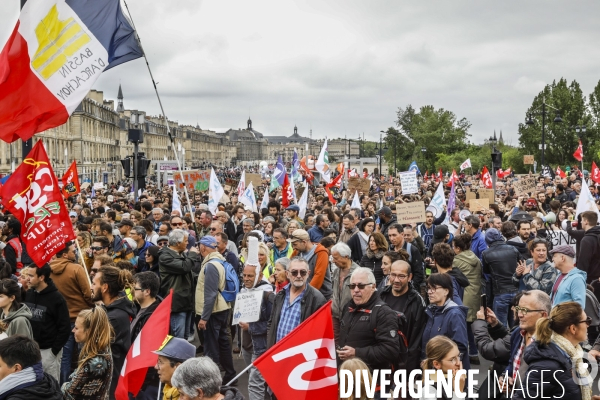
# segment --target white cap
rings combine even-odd
[[[245,264],[260,267],[258,256],[259,250],[259,239],[253,236],[249,236],[247,239],[248,253],[248,257]]]

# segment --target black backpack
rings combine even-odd
[[[385,302],[382,301],[373,307],[387,307],[395,313],[397,317],[399,328],[397,332],[397,336],[400,350],[398,360],[394,363],[393,368],[394,370],[405,369],[406,365],[408,348],[408,342],[407,338],[403,332],[407,326],[407,320],[403,312],[393,310]],[[379,314],[376,311],[371,314],[376,317],[370,319],[370,329],[376,332],[377,320],[376,316]]]

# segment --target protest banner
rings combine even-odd
[[[528,193],[535,192],[537,183],[535,177],[526,177],[520,179],[514,183],[514,191],[516,196],[528,195]]]
[[[368,193],[370,189],[371,182],[368,178],[350,177],[348,180],[348,190],[349,196],[353,196],[354,192],[358,191],[364,193]]]
[[[547,230],[546,232],[551,239],[549,240],[552,242],[553,248],[560,245],[567,245],[571,246],[573,250],[576,254],[576,240],[568,234],[568,232],[564,230],[560,230],[556,231],[552,230]]]
[[[491,204],[495,202],[494,194],[494,190],[492,189],[479,189],[478,191],[479,195],[479,199],[482,199],[487,198],[489,202],[488,204]]]
[[[258,188],[262,186],[262,179],[260,174],[247,173],[245,174],[246,182],[246,187],[251,183],[253,184],[254,188]]]
[[[418,193],[418,183],[416,175],[416,171],[409,171],[405,172],[400,172],[400,177],[402,189],[402,194],[405,195]]]
[[[477,197],[477,193],[473,191],[469,190],[467,190],[466,193],[466,199],[467,201],[472,199],[476,199]]]
[[[534,163],[534,156],[532,155],[524,155],[524,160],[523,164],[526,165],[533,165]]]
[[[469,202],[469,208],[473,213],[477,212],[481,212],[482,209],[486,209],[486,211],[489,207],[489,200],[486,198],[481,198],[479,199],[470,199]]]
[[[237,294],[233,314],[232,325],[237,325],[240,321],[247,323],[255,322],[259,320],[264,291],[260,290],[253,290],[251,291],[241,292]]]
[[[210,175],[210,170],[191,170],[187,171],[182,171],[182,174],[178,171],[173,173],[173,177],[175,185],[179,189],[183,189],[183,185],[185,184],[189,190],[205,191],[209,189]]]
[[[404,224],[424,222],[425,220],[425,206],[423,201],[404,203],[396,204],[396,209],[397,219],[398,223]]]

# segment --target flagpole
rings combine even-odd
[[[88,271],[84,261],[84,255],[76,238],[74,241],[78,249],[80,256],[80,263],[82,266],[85,272],[88,279],[87,279],[91,290],[91,279]]]
[[[250,364],[236,376],[232,379],[226,384],[223,386],[228,386],[236,380],[247,371],[252,367],[254,366],[252,362],[251,364]]]
[[[136,39],[144,57],[154,88],[159,104],[162,114],[165,119],[165,122],[172,149],[176,160],[179,173],[182,181],[184,181],[183,177],[182,166],[176,150],[174,140],[170,128],[167,116],[166,115],[157,88],[146,54],[142,46],[142,44],[126,1],[124,0],[123,2],[126,8],[134,30]],[[192,212],[191,202],[190,201],[187,186],[184,182],[184,191],[194,230],[198,238],[198,232],[195,219],[194,212]]]
[[[161,400],[161,386],[162,382],[159,381],[158,391],[157,400]]]

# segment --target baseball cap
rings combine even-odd
[[[69,217],[77,217],[77,213],[73,211],[69,212]]]
[[[379,210],[377,214],[380,215],[388,215],[388,216],[392,215],[392,211],[389,207],[385,206]]]
[[[292,232],[291,236],[286,241],[292,243],[299,240],[307,241],[311,241],[309,235],[306,230],[301,229],[297,229]]]
[[[216,248],[217,244],[217,242],[215,238],[212,236],[208,235],[203,237],[200,239],[200,244],[208,247],[213,249]]]
[[[432,244],[442,243],[444,242],[446,237],[449,233],[449,228],[445,225],[440,225],[435,227],[433,235]]]
[[[299,212],[300,210],[299,206],[294,204],[295,205],[291,205],[286,208],[286,210],[289,210]]]
[[[196,347],[190,343],[185,339],[175,337],[168,335],[161,345],[158,350],[152,352],[158,355],[166,357],[173,360],[180,361],[184,361],[191,358],[194,358],[196,354]]]
[[[573,249],[570,245],[558,245],[560,246],[555,246],[550,252],[551,255],[558,253],[563,254],[569,257],[573,258],[575,257],[575,253]]]
[[[161,241],[167,241],[167,243],[169,239],[168,236],[159,236],[157,239],[157,243]]]
[[[121,227],[126,225],[127,226],[133,227],[134,225],[134,224],[131,220],[127,219],[123,219],[117,224],[116,225],[117,227]]]

